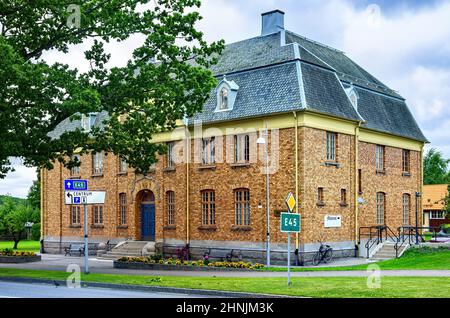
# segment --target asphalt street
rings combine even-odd
[[[177,293],[149,292],[139,291],[123,290],[103,288],[86,287],[78,288],[69,288],[65,286],[59,286],[44,284],[37,284],[5,282],[0,282],[0,298],[206,298],[209,296]]]

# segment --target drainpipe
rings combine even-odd
[[[39,172],[40,178],[40,224],[41,222],[40,231],[40,236],[41,248],[40,252],[42,253],[44,252],[44,248],[43,243],[45,230],[44,229],[45,218],[44,209],[44,186],[45,188],[44,181],[44,169],[40,167],[40,174]]]
[[[62,224],[63,212],[63,208],[64,192],[61,190],[60,190],[60,208],[59,206],[60,212],[60,226],[59,250],[60,255],[62,252]],[[62,172],[62,163],[59,163],[60,167],[59,175],[60,177],[60,183],[59,181],[60,188],[61,189],[61,185],[63,185]]]
[[[299,209],[298,178],[298,127],[297,112],[293,112],[295,129],[295,187],[296,209],[296,214],[299,214]],[[295,241],[295,266],[299,266],[299,259],[298,255],[299,247],[299,232],[294,235],[296,236]]]
[[[355,177],[354,178],[354,194],[355,216],[355,247],[358,247],[359,241],[358,242],[359,234],[359,202],[358,204],[359,190],[358,188],[359,184],[358,176],[359,166],[359,131],[361,124],[360,120],[355,128],[355,152],[354,173]],[[358,257],[359,255],[359,248],[358,250]]]
[[[189,129],[186,121],[185,125],[185,129],[186,149],[186,244],[189,245],[190,241],[190,211],[189,192],[190,188],[189,187],[189,170],[190,148],[190,144]]]

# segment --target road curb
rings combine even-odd
[[[193,294],[197,295],[212,296],[232,298],[296,298],[294,297],[281,295],[261,294],[257,294],[241,292],[232,292],[200,289],[180,288],[172,287],[150,286],[119,284],[92,282],[82,282],[81,283],[82,288],[91,287],[123,290],[144,291],[151,292],[174,293]],[[23,283],[40,284],[46,284],[55,285],[55,283],[63,286],[67,285],[65,280],[57,280],[21,277],[0,277],[0,281]]]

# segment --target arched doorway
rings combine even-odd
[[[155,241],[155,197],[152,191],[148,190],[142,190],[138,195],[138,201],[140,204],[139,208],[141,219],[141,241]]]

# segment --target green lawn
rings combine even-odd
[[[427,248],[423,247],[421,248],[412,248],[405,252],[400,258],[377,262],[375,263],[383,270],[410,270],[414,269],[429,270],[450,270],[450,248]],[[366,270],[368,265],[364,264],[363,265],[332,267],[294,268],[292,268],[292,271],[331,271],[354,270]],[[286,268],[273,267],[261,269],[267,271],[286,271]]]
[[[381,277],[381,287],[377,289],[367,288],[367,278],[361,277],[312,277],[292,278],[292,285],[288,288],[285,278],[230,278],[208,277],[143,276],[127,275],[95,274],[83,275],[81,281],[156,286],[232,291],[308,297],[334,297],[344,298],[353,297],[364,298],[371,297],[398,298],[415,297],[419,298],[432,297],[446,298],[450,297],[450,278],[446,277]],[[65,280],[70,273],[58,271],[44,271],[3,268],[0,271],[0,276],[57,279]]]
[[[23,251],[36,252],[36,253],[40,251],[40,242],[38,241],[25,240],[18,242],[18,251]],[[12,249],[14,245],[14,242],[10,241],[4,242],[6,241],[0,241],[0,250],[2,250],[6,248],[8,248]]]

